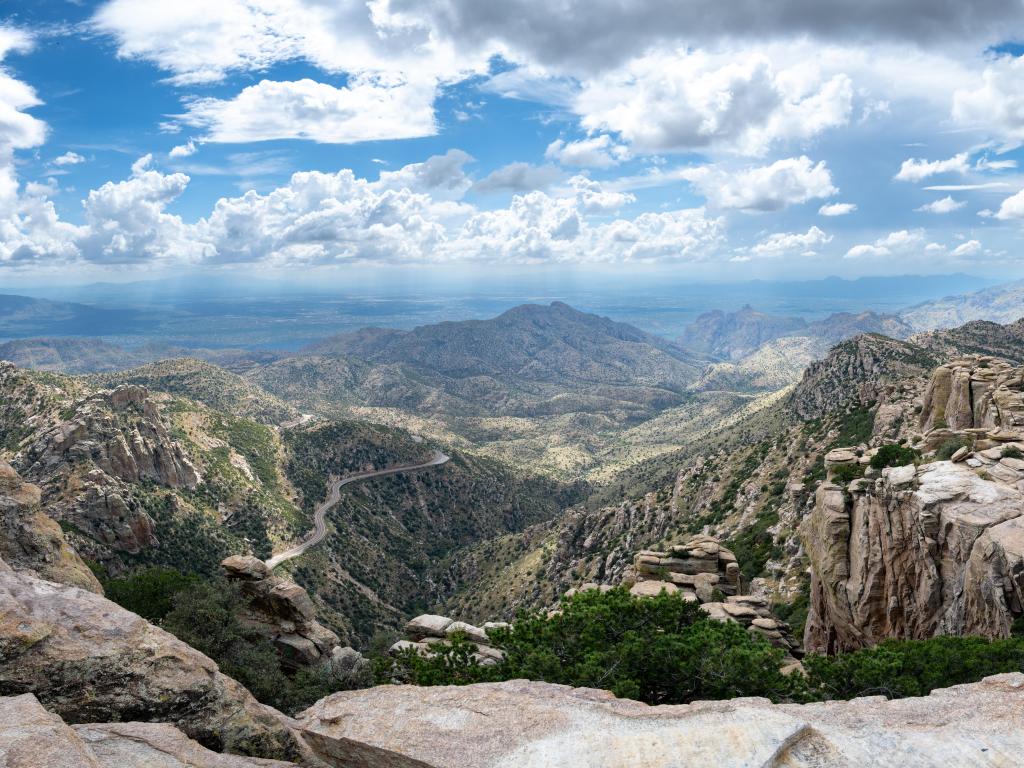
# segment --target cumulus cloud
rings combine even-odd
[[[703,51],[681,52],[653,52],[631,60],[620,69],[604,73],[587,81],[572,105],[585,129],[594,132],[613,132],[640,150],[652,152],[715,148],[759,155],[779,140],[813,137],[826,129],[849,122],[853,91],[851,81],[844,73],[825,78],[797,67],[777,72],[769,58],[758,52],[711,53]]]
[[[855,245],[848,250],[844,258],[852,259],[878,257],[913,253],[923,247],[925,240],[925,236],[923,230],[898,230],[890,233],[886,236],[878,239],[872,243]]]
[[[920,159],[908,159],[904,161],[894,179],[899,181],[914,182],[919,182],[932,176],[947,173],[954,173],[965,174],[970,170],[969,155],[965,152],[945,160],[931,161]]]
[[[420,193],[431,193],[435,198],[458,199],[472,186],[472,182],[465,172],[464,166],[473,161],[473,157],[464,151],[457,149],[451,149],[443,155],[432,156],[423,162],[407,165],[396,171],[382,171],[376,185],[378,189],[405,190]]]
[[[51,161],[53,166],[64,166],[80,164],[85,162],[85,157],[72,151],[69,151],[55,158]]]
[[[436,134],[433,104],[435,93],[435,84],[377,77],[355,77],[341,89],[309,79],[286,82],[263,80],[244,89],[232,99],[203,98],[191,101],[185,114],[179,116],[182,123],[207,130],[202,141],[235,143],[284,139],[307,139],[322,143],[349,143],[372,140],[416,138]]]
[[[1001,56],[985,68],[976,87],[959,89],[954,93],[952,113],[954,118],[963,125],[981,129],[999,137],[1008,148],[1018,146],[1024,141],[1024,59],[1013,56]]]
[[[495,170],[479,181],[475,183],[473,187],[474,191],[485,194],[495,192],[524,192],[547,189],[550,185],[562,178],[562,171],[551,165],[538,166],[524,162],[514,162]]]
[[[605,134],[598,136],[578,141],[566,142],[561,139],[556,140],[547,147],[545,154],[545,158],[567,166],[607,168],[615,165],[629,158],[629,151],[627,147],[616,143],[610,136]]]
[[[951,255],[954,257],[966,257],[976,255],[982,252],[982,248],[981,243],[977,240],[972,239],[961,244],[952,250]]]
[[[921,206],[914,210],[918,212],[923,212],[935,214],[948,214],[960,209],[967,205],[966,201],[960,201],[954,200],[950,195]]]
[[[848,215],[856,211],[858,205],[851,203],[834,203],[822,205],[819,209],[818,213],[823,216],[830,217],[836,217]]]
[[[198,148],[194,141],[190,139],[187,143],[173,147],[168,153],[170,158],[175,159],[190,157],[198,151]]]
[[[1002,220],[1011,220],[1024,219],[1024,189],[1003,200],[998,210],[994,213],[994,218]]]
[[[810,200],[832,196],[840,191],[832,184],[831,174],[823,160],[815,164],[806,156],[779,160],[769,165],[731,172],[722,168],[706,167],[692,169],[687,176],[707,198],[710,204],[717,208],[764,212],[780,210],[790,205],[805,203]]]
[[[751,252],[755,255],[761,257],[777,257],[794,253],[805,255],[814,255],[817,248],[832,241],[832,236],[827,234],[816,226],[811,226],[806,233],[773,233],[752,248]]]

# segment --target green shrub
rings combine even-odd
[[[896,444],[888,444],[880,447],[874,456],[870,459],[870,466],[875,469],[903,466],[914,463],[919,456],[918,452],[910,448]]]
[[[1019,459],[1024,458],[1024,452],[1015,446],[1010,445],[1003,448],[1001,452],[1001,458],[1010,458]]]
[[[962,439],[952,439],[944,442],[936,449],[935,456],[937,460],[946,461],[950,459],[961,447],[970,446],[972,441]]]
[[[977,681],[987,676],[1005,672],[1024,671],[1024,640],[1017,638],[992,640],[976,637],[950,637],[943,636],[924,640],[885,641],[876,647],[830,657],[811,655],[802,661],[807,672],[808,697],[816,700],[847,699],[869,695],[883,695],[893,698],[927,695],[933,689]]]
[[[864,473],[864,466],[858,463],[851,463],[847,464],[841,464],[837,465],[832,468],[832,474],[833,482],[840,485],[844,485],[848,484],[854,480],[863,477]]]
[[[651,704],[684,703],[702,699],[722,699],[740,696],[763,696],[782,701],[801,695],[802,681],[779,673],[784,653],[735,623],[710,620],[696,604],[684,600],[677,594],[636,600],[623,587],[603,593],[588,590],[562,602],[561,613],[549,617],[542,612],[521,615],[510,630],[494,630],[492,640],[506,652],[504,661],[488,668],[475,662],[471,643],[457,642],[428,659],[409,649],[394,662],[377,662],[378,681],[397,679],[425,685],[459,684],[524,678],[576,686],[603,688],[621,697],[637,699]]]
[[[198,582],[198,578],[192,574],[184,574],[174,569],[166,567],[155,566],[147,568],[125,577],[105,581],[103,585],[106,596],[123,607],[153,622],[159,622],[173,609],[173,598],[181,591],[194,588]]]

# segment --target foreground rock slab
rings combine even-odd
[[[1019,765],[1024,749],[1024,674],[994,675],[980,683],[935,691],[929,697],[889,701],[879,697],[809,705],[773,705],[762,698],[653,707],[595,690],[524,681],[452,687],[387,686],[335,694],[320,701],[299,717],[308,741],[324,755],[343,748],[352,768],[631,768],[678,768],[682,766],[813,768],[935,768],[943,766],[1005,767]],[[364,752],[352,749],[353,742],[364,745]]]

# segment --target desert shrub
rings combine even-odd
[[[817,700],[846,699],[869,695],[883,695],[893,698],[927,695],[933,689],[977,681],[987,676],[1005,672],[1024,671],[1024,638],[993,640],[977,637],[954,637],[942,636],[924,640],[887,640],[876,647],[833,656],[809,655],[803,662],[807,673],[808,697]]]
[[[896,444],[888,444],[880,447],[877,452],[870,460],[870,466],[875,469],[903,466],[914,463],[919,455],[917,451],[908,447]]]
[[[968,446],[971,444],[969,440],[961,439],[950,439],[940,444],[935,453],[935,459],[942,461],[947,461],[962,447]]]
[[[159,622],[172,610],[174,596],[184,590],[194,588],[199,578],[192,574],[185,574],[171,568],[155,566],[146,568],[128,576],[104,581],[103,585],[106,596],[123,607],[151,621]]]
[[[459,684],[524,678],[577,686],[608,689],[620,697],[637,699],[652,704],[689,702],[701,699],[723,699],[741,696],[765,696],[777,701],[798,697],[803,681],[780,674],[783,652],[759,637],[754,637],[738,624],[713,621],[696,605],[676,594],[636,600],[623,588],[602,593],[588,590],[562,602],[561,613],[549,616],[542,612],[521,614],[511,629],[493,631],[493,640],[506,654],[504,662],[488,667],[479,665],[473,657],[473,645],[459,641],[428,659],[409,649],[394,662],[378,662],[379,681],[397,679],[425,685]]]
[[[837,465],[832,468],[832,477],[834,482],[841,485],[845,485],[856,479],[863,477],[864,473],[864,466],[858,463],[851,463],[849,464],[841,464]]]
[[[1019,459],[1024,458],[1024,453],[1018,447],[1010,445],[1003,448],[1001,452],[1001,458],[1012,458]]]

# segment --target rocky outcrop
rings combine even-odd
[[[682,543],[673,545],[665,551],[642,550],[635,556],[632,576],[640,590],[645,581],[667,582],[681,590],[685,596],[691,596],[703,603],[712,602],[716,591],[726,595],[738,595],[742,590],[740,570],[734,554],[711,536],[695,536]]]
[[[278,651],[284,667],[293,671],[302,668],[327,667],[344,677],[369,678],[369,662],[351,648],[340,648],[338,636],[316,620],[316,608],[305,589],[291,581],[272,575],[264,562],[253,556],[231,556],[221,563],[222,569],[229,580],[239,586],[241,594],[246,603],[239,619],[243,625],[270,640]]]
[[[295,764],[215,753],[191,740],[175,727],[167,724],[133,722],[68,726],[60,718],[44,709],[32,694],[0,698],[0,765],[14,768],[284,768]]]
[[[930,446],[935,447],[943,440],[958,437],[993,442],[1003,442],[1018,438],[1024,430],[1024,367],[1017,367],[996,358],[984,356],[974,356],[955,360],[936,368],[924,396],[919,428],[927,435]]]
[[[45,514],[40,505],[40,491],[38,487],[24,482],[10,465],[0,459],[0,529],[4,533],[0,538],[0,557],[16,570],[30,570],[44,578],[102,594],[102,588],[93,573],[66,540],[59,525]]]
[[[331,695],[298,716],[307,738],[323,754],[355,742],[352,765],[394,768],[548,768],[552,766],[579,766],[589,768],[674,768],[682,766],[829,768],[840,766],[931,768],[942,766],[997,768],[1018,764],[1024,748],[1024,674],[997,675],[975,684],[934,691],[928,697],[887,701],[879,697],[806,705],[773,705],[759,698],[653,707],[601,691],[525,681],[446,687],[387,686]]]
[[[190,737],[213,749],[261,756],[292,759],[299,756],[303,748],[287,717],[259,703],[238,683],[220,673],[212,660],[134,614],[96,594],[15,572],[0,560],[0,696],[33,692],[48,709],[70,723],[85,723],[142,720],[173,723]]]
[[[118,551],[136,553],[157,543],[154,523],[147,513],[131,503],[130,485],[149,482],[176,489],[193,489],[202,479],[182,448],[170,435],[157,406],[145,387],[126,384],[111,391],[98,392],[73,404],[70,417],[39,427],[33,439],[16,457],[13,462],[23,476],[42,487],[47,504],[48,514],[73,526],[101,544]]]
[[[443,616],[427,614],[414,617],[405,626],[406,639],[397,642],[391,646],[388,653],[395,655],[411,649],[422,655],[433,655],[437,646],[448,644],[454,636],[459,635],[472,643],[477,648],[474,657],[479,664],[486,666],[496,664],[504,658],[504,653],[491,645],[491,641],[488,636],[488,631],[497,628],[507,628],[509,624],[502,622],[488,622],[479,627]]]
[[[1022,563],[1024,538],[1019,535],[1024,496],[1017,486],[1024,474],[994,460],[992,472],[1004,473],[1010,483],[994,479],[980,459],[971,459],[978,467],[946,461],[884,469],[877,479],[854,479],[846,488],[827,481],[818,488],[813,510],[800,529],[812,569],[810,612],[806,626],[805,649],[834,652],[869,646],[887,638],[925,638],[940,634],[980,634],[992,637],[1007,636],[1014,617],[1021,614]]]
[[[681,543],[670,546],[664,551],[643,550],[635,556],[632,573],[627,574],[627,581],[634,581],[629,592],[636,597],[649,597],[665,592],[682,594],[683,598],[698,602],[713,620],[738,622],[751,633],[763,637],[786,652],[790,658],[784,667],[795,668],[802,653],[799,641],[792,635],[790,626],[773,615],[768,600],[759,596],[744,595],[740,568],[734,554],[716,539],[705,535],[696,535]]]

